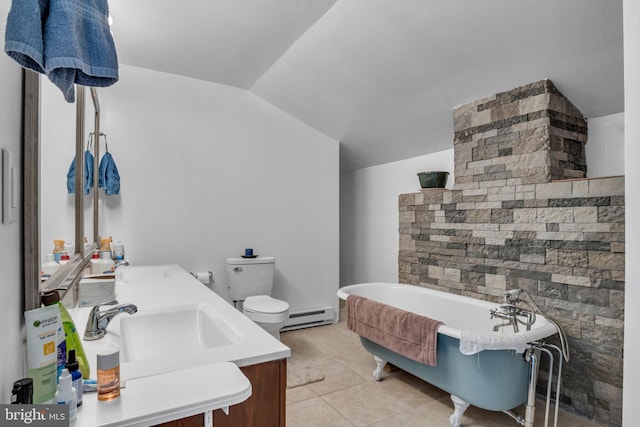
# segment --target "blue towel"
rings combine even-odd
[[[90,189],[93,187],[93,176],[94,158],[90,151],[86,149],[85,154],[85,161],[84,168],[85,172],[84,179],[84,194],[89,194]],[[67,185],[68,193],[71,194],[75,193],[75,183],[76,165],[75,156],[67,174]]]
[[[118,64],[115,46],[108,23],[108,5],[106,0],[50,0],[50,10],[45,26],[45,41],[44,46],[45,70],[50,80],[61,89],[67,102],[75,102],[74,83],[84,86],[97,87],[110,86],[118,81]]]
[[[103,188],[106,195],[118,195],[120,190],[120,176],[116,165],[111,154],[107,151],[103,156],[100,162],[99,169],[99,188]]]
[[[107,0],[13,0],[7,23],[5,38],[5,52],[22,66],[47,75],[54,84],[61,89],[67,102],[75,102],[75,91],[74,84],[93,87],[106,87],[118,82],[118,64],[115,46],[108,23],[108,7]]]
[[[48,13],[49,0],[14,0],[8,15],[5,34],[5,52],[13,59],[25,68],[44,74],[44,60],[43,29]]]

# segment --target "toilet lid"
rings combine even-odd
[[[246,298],[243,305],[243,309],[248,311],[266,313],[274,314],[278,314],[287,311],[289,308],[289,304],[283,301],[276,299],[266,295],[260,295],[258,296],[253,296]]]

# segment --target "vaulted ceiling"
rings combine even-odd
[[[453,134],[452,109],[461,104],[548,77],[589,119],[623,111],[623,51],[622,0],[218,0],[159,1],[155,0],[109,0],[120,63],[236,86],[251,92],[341,142],[341,165],[345,170],[366,167],[452,148]]]

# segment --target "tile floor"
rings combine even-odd
[[[371,378],[375,365],[372,357],[361,345],[358,336],[347,329],[343,311],[341,311],[341,321],[337,324],[281,333],[281,340],[292,349],[292,356],[288,362],[289,368],[300,367],[314,368],[326,376],[323,381],[287,389],[286,427],[351,427],[355,426],[398,427],[449,427],[448,418],[453,411],[453,406],[447,393],[424,382],[403,371],[387,372],[383,381],[377,382]],[[517,427],[517,423],[504,413],[487,411],[471,407],[466,411],[462,424],[466,427]],[[599,425],[561,409],[558,425],[562,427],[598,427]],[[544,404],[540,401],[537,406],[536,426],[543,426]],[[554,425],[551,418],[549,425]]]

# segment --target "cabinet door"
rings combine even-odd
[[[248,378],[252,385],[252,396],[243,403],[229,407],[229,416],[220,410],[214,411],[214,427],[285,427],[286,383],[286,359],[279,360],[240,368],[244,375]]]

